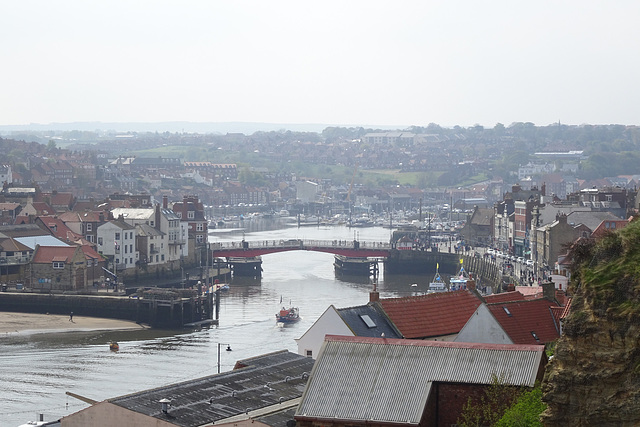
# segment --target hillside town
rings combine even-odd
[[[184,277],[184,269],[203,266],[208,229],[258,218],[294,217],[299,223],[402,226],[413,225],[434,235],[446,233],[464,241],[466,246],[491,248],[502,260],[529,263],[535,278],[547,278],[552,272],[565,273],[563,258],[568,243],[623,227],[638,210],[637,190],[640,175],[626,175],[588,180],[577,178],[578,169],[584,169],[585,153],[577,150],[531,153],[528,162],[509,172],[512,182],[496,177],[462,186],[379,185],[355,181],[358,170],[395,166],[407,170],[425,169],[474,175],[482,163],[462,155],[463,140],[477,152],[479,141],[495,140],[496,155],[504,150],[498,141],[515,139],[506,129],[452,131],[436,133],[394,132],[364,133],[357,143],[334,135],[321,142],[311,134],[309,143],[289,139],[279,134],[282,140],[269,143],[274,134],[246,136],[235,134],[215,139],[220,145],[214,151],[256,151],[263,159],[278,160],[307,157],[315,162],[335,163],[354,168],[353,174],[342,182],[330,177],[318,179],[291,172],[280,172],[267,168],[173,158],[114,154],[124,146],[116,140],[113,144],[76,146],[77,150],[57,148],[53,138],[47,146],[2,138],[0,144],[9,154],[0,168],[0,220],[3,241],[0,256],[0,282],[5,286],[54,291],[77,291],[163,275]],[[177,143],[189,145],[207,142],[207,135],[167,135],[154,139],[148,136],[124,135],[128,145],[140,148]],[[52,247],[66,247],[68,263],[59,262]],[[424,250],[424,232],[421,243],[410,246]],[[474,134],[479,139],[472,143],[468,141]],[[359,146],[357,155],[349,146]],[[619,133],[634,131],[616,128]]]
[[[383,227],[392,229],[390,248],[403,253],[448,254],[479,259],[498,270],[503,282],[480,292],[473,275],[464,277],[464,284],[445,292],[429,292],[408,297],[382,298],[374,285],[365,304],[349,307],[330,306],[296,339],[297,353],[285,350],[235,361],[234,370],[102,401],[83,398],[90,406],[60,419],[61,426],[87,426],[100,419],[125,424],[133,417],[137,425],[189,426],[261,423],[271,427],[341,425],[455,425],[468,414],[467,401],[479,401],[498,382],[512,394],[503,398],[506,406],[525,393],[539,389],[555,346],[570,316],[573,296],[569,291],[572,244],[593,240],[629,226],[639,209],[636,174],[590,180],[575,177],[586,158],[583,151],[552,151],[532,153],[528,162],[507,174],[509,182],[498,175],[464,185],[442,186],[354,182],[359,169],[399,166],[406,172],[440,167],[441,177],[481,167],[477,161],[437,161],[433,164],[408,155],[407,146],[420,146],[429,161],[439,158],[428,149],[444,142],[434,136],[402,132],[365,133],[360,141],[371,148],[346,163],[354,171],[342,181],[237,164],[120,154],[102,150],[59,149],[55,145],[33,147],[13,140],[0,141],[25,150],[0,166],[0,285],[3,292],[65,296],[98,294],[130,297],[133,288],[198,284],[211,260],[209,234],[213,229],[248,226],[252,221],[286,220],[290,226]],[[278,152],[308,153],[317,160],[333,143],[289,143]],[[268,152],[268,146],[253,142],[249,147]],[[336,143],[334,155],[342,154]],[[403,398],[393,399],[390,390]]]

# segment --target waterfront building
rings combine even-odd
[[[314,363],[313,359],[303,357],[287,351],[279,351],[238,361],[231,371],[143,391],[94,403],[89,407],[62,418],[61,425],[65,427],[87,427],[109,425],[134,425],[138,427],[192,427],[207,426],[246,427],[287,426],[293,423],[293,414],[303,393]]]
[[[547,359],[542,345],[502,345],[338,336],[328,335],[325,340],[295,415],[298,427],[310,427],[320,425],[328,427],[350,426],[379,427],[391,425],[419,427],[456,425],[456,421],[470,398],[480,398],[498,377],[506,384],[529,389],[542,379]]]
[[[128,269],[135,269],[135,262],[139,259],[139,255],[136,244],[135,233],[135,227],[120,219],[109,221],[98,227],[97,236],[97,244],[98,252],[108,258],[111,264],[109,268],[111,268],[116,271],[120,271]]]

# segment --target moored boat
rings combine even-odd
[[[279,323],[294,323],[300,321],[299,313],[299,309],[296,307],[292,307],[288,308],[282,307],[278,313],[276,313],[276,321]]]
[[[111,342],[109,346],[110,350],[113,351],[118,351],[119,349],[119,344],[116,342]]]
[[[452,276],[450,280],[450,290],[461,290],[467,288],[467,281],[469,280],[469,276],[462,264],[462,259],[461,264],[460,270],[456,276]]]
[[[439,273],[439,264],[437,264],[436,272],[434,277],[432,281],[429,283],[428,292],[428,293],[443,292],[447,291],[447,287],[446,283],[442,278]]]

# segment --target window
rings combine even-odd
[[[203,231],[204,229],[204,227],[202,223],[198,223],[197,225],[196,223],[196,231]]]
[[[369,329],[370,328],[375,328],[376,326],[375,322],[369,317],[371,316],[364,314],[366,315],[360,315],[360,317]]]
[[[312,350],[305,350],[306,357],[312,357]]]
[[[53,262],[52,267],[54,269],[64,269],[64,262]]]
[[[164,261],[165,261],[165,256],[163,253],[161,256],[161,260]]]
[[[131,243],[129,246],[129,252],[131,253],[135,252],[133,250],[133,246]]]
[[[115,240],[120,240],[120,234],[121,233],[117,232],[115,234]]]
[[[133,239],[134,237],[134,236],[133,232],[130,232],[130,239]]]
[[[181,220],[182,218],[182,212],[176,212],[176,214]]]
[[[103,245],[103,239],[102,237],[98,237],[98,245]]]
[[[187,215],[188,219],[194,219],[195,217],[195,212],[193,211],[188,211]]]
[[[128,246],[126,245],[124,245],[124,253],[127,254],[128,252]]]
[[[91,232],[92,230],[92,223],[87,223],[86,226],[86,230],[87,232]]]

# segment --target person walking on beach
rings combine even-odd
[[[70,312],[70,314],[69,321],[72,322],[73,322],[73,312]]]

